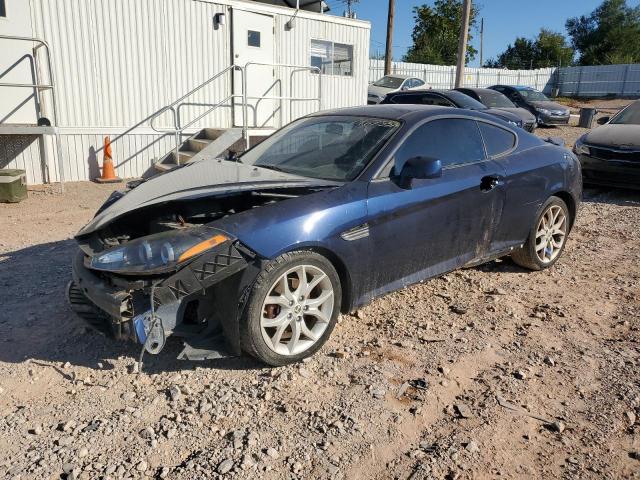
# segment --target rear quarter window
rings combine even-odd
[[[478,122],[488,156],[493,157],[499,156],[504,154],[511,150],[516,144],[516,135],[506,129],[482,122]]]

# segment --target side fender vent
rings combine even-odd
[[[364,238],[369,236],[369,226],[367,223],[360,225],[350,229],[340,234],[341,238],[348,241],[352,241]]]

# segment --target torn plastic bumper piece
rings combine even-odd
[[[111,337],[133,340],[146,345],[149,353],[158,353],[164,345],[167,337],[180,330],[187,306],[194,299],[212,301],[213,315],[219,322],[217,335],[211,335],[213,329],[207,328],[185,339],[185,349],[178,358],[198,359],[213,358],[240,354],[239,319],[242,312],[243,301],[260,268],[259,261],[253,253],[237,242],[229,241],[207,252],[165,279],[154,279],[154,302],[156,319],[155,326],[150,311],[151,281],[139,277],[129,280],[123,277],[96,273],[86,266],[86,257],[80,251],[73,262],[73,281],[69,284],[68,297],[72,309],[92,327]]]
[[[166,333],[163,326],[161,318],[156,315],[152,315],[151,310],[141,315],[134,317],[133,322],[135,332],[139,343],[143,345],[148,353],[153,354],[158,354],[163,349],[166,342]]]

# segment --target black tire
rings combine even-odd
[[[340,311],[342,294],[339,276],[330,261],[320,254],[310,251],[292,251],[284,254],[270,261],[258,275],[248,299],[240,324],[241,345],[244,351],[270,366],[281,366],[297,362],[312,355],[324,345],[334,329]],[[296,355],[281,355],[274,351],[266,342],[262,334],[260,323],[264,301],[274,284],[287,270],[300,265],[311,265],[323,271],[327,276],[333,289],[333,310],[327,327],[316,343],[306,350]]]
[[[542,206],[538,211],[530,230],[527,240],[522,248],[512,253],[511,257],[515,263],[525,268],[536,271],[542,270],[553,266],[561,256],[564,250],[569,232],[569,226],[571,222],[570,212],[565,202],[557,196],[551,196]],[[546,263],[541,261],[538,256],[535,249],[537,228],[544,213],[552,206],[560,207],[563,211],[567,222],[566,231],[563,243],[554,259]]]

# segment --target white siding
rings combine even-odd
[[[226,11],[226,7],[217,4],[180,0],[33,0],[33,34],[48,41],[52,47],[54,72],[57,84],[61,126],[81,128],[92,127],[126,127],[132,125],[203,82],[228,66],[231,59],[227,28],[214,29],[213,18],[216,13]],[[193,101],[202,101],[206,98],[224,98],[230,91],[229,78],[222,78],[193,97]],[[221,126],[228,126],[228,116],[219,111],[214,121]]]
[[[281,48],[276,52],[277,63],[285,64],[310,65],[310,47],[311,39],[328,40],[353,46],[353,76],[322,75],[322,109],[327,109],[366,104],[367,77],[369,66],[369,27],[354,27],[331,22],[331,17],[326,15],[327,21],[318,21],[305,18],[297,18],[293,29],[287,31],[285,27],[288,17],[281,16],[276,18],[276,44]],[[297,72],[293,74],[293,83],[291,79],[292,69],[281,69],[280,78],[283,85],[283,92],[291,92],[293,96],[310,98],[317,96],[319,79],[317,74],[306,72]],[[295,118],[317,110],[317,102],[294,102],[289,113],[287,102],[284,102],[285,124]]]
[[[354,77],[326,77],[323,82],[323,108],[363,104],[366,98],[366,80],[369,68],[368,51],[369,23],[299,11],[293,30],[286,30],[285,25],[295,11],[239,0],[31,0],[31,34],[50,42],[56,83],[66,180],[85,180],[97,176],[97,165],[102,163],[101,153],[95,158],[94,151],[102,146],[104,134],[115,136],[231,65],[232,56],[230,11],[235,7],[260,11],[275,15],[276,62],[309,66],[310,38],[321,38],[354,45]],[[160,157],[172,147],[172,138],[159,136],[145,126],[113,144],[114,158],[120,177],[138,176],[143,173],[155,157]],[[292,86],[289,78],[293,69],[279,69],[283,96],[317,96],[317,75],[295,72]],[[26,169],[29,183],[43,182],[40,149],[36,142],[9,161],[5,157],[5,166]],[[217,103],[231,94],[231,75],[224,75],[186,100],[192,103]],[[317,102],[297,102],[292,110],[288,101],[283,101],[283,108],[276,122],[278,126],[304,114],[317,110]],[[232,122],[231,107],[222,107],[193,126],[230,127]],[[58,180],[57,162],[53,139],[45,139],[51,179]],[[192,106],[181,110],[183,124],[195,118],[208,107]],[[213,18],[220,13],[227,14],[227,25],[216,26]],[[155,124],[161,127],[173,124],[167,112]],[[45,99],[45,106],[50,113],[50,99]]]

